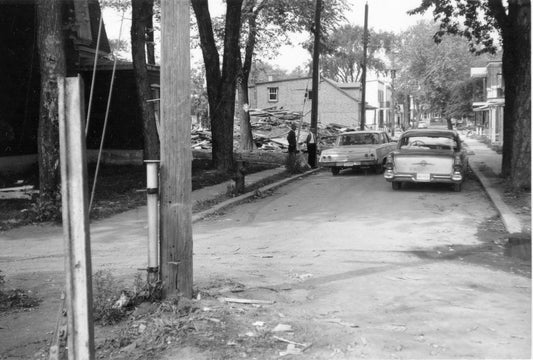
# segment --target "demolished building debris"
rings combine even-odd
[[[255,145],[258,150],[280,152],[286,152],[288,148],[288,143],[286,138],[292,124],[295,124],[300,127],[298,141],[301,150],[305,151],[305,140],[309,132],[310,124],[305,122],[301,122],[302,114],[303,113],[274,108],[269,108],[265,109],[249,109],[253,140]],[[319,149],[332,147],[335,139],[338,134],[344,131],[354,130],[339,124],[332,123],[325,125],[319,124],[318,129],[320,142]],[[200,128],[197,124],[192,128],[191,139],[191,147],[195,150],[210,150],[212,145],[211,131]],[[234,132],[234,148],[239,149],[240,131],[240,125],[235,121]]]

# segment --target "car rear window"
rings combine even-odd
[[[438,136],[412,136],[410,137],[405,137],[401,139],[400,144],[400,149],[410,149],[433,150],[452,150],[457,151],[458,147],[456,142],[453,138]]]
[[[337,146],[355,145],[376,144],[380,143],[379,139],[379,135],[376,133],[359,133],[355,134],[350,134],[340,135],[337,140]]]

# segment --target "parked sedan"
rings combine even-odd
[[[396,143],[392,141],[385,131],[354,131],[342,133],[337,136],[334,147],[330,149],[322,151],[319,161],[319,165],[323,167],[330,167],[333,175],[338,175],[340,170],[348,168],[365,167],[371,167],[375,169],[376,173],[382,173],[388,154],[396,148]]]
[[[422,183],[446,183],[453,184],[455,191],[461,191],[468,164],[467,152],[462,146],[458,133],[452,130],[422,129],[404,131],[399,140],[396,150],[389,155],[385,166],[386,170],[384,176],[387,181],[392,183],[392,188],[396,190],[400,189],[403,182]]]

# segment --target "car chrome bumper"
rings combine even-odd
[[[428,183],[459,183],[463,181],[463,177],[461,173],[455,172],[452,174],[429,174],[429,177],[422,178],[416,173],[395,173],[391,170],[386,170],[384,174],[384,178],[389,182],[397,181],[398,182]]]
[[[319,165],[325,167],[331,167],[348,168],[358,166],[374,166],[377,164],[377,160],[356,160],[352,161],[340,161],[332,162],[334,161],[328,162],[319,162]]]

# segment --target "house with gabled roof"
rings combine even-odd
[[[250,107],[259,109],[272,108],[283,109],[292,112],[298,112],[303,113],[303,122],[310,123],[312,94],[312,77],[295,78],[265,81],[252,84],[249,88]],[[356,128],[360,125],[361,107],[361,83],[342,84],[321,76],[318,91],[318,125],[337,124],[350,128]]]

